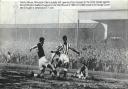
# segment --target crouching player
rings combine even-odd
[[[68,69],[69,67],[69,56],[68,55],[69,49],[77,53],[78,54],[80,53],[73,48],[71,48],[67,41],[67,37],[65,34],[62,39],[63,39],[63,44],[60,46],[59,47],[57,50],[57,54],[59,55],[59,58],[57,66],[62,68],[63,70],[63,72],[64,76],[62,77],[66,78]],[[60,73],[58,71],[58,77]]]
[[[88,76],[88,69],[86,65],[84,63],[81,68],[77,70],[77,71],[74,76],[75,77],[83,79],[86,79]]]
[[[45,40],[44,37],[40,37],[39,39],[39,43],[35,46],[30,49],[30,53],[32,50],[33,49],[37,48],[38,50],[39,64],[39,68],[40,72],[38,76],[39,77],[44,77],[45,68],[50,68],[55,75],[56,75],[56,73],[55,69],[51,64],[49,61],[49,60],[46,59],[43,47],[44,41]]]

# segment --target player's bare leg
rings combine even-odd
[[[57,75],[57,72],[52,64],[48,64],[47,67],[48,69],[49,67],[52,71],[52,73],[55,73],[51,75],[57,76],[55,75]]]
[[[40,72],[38,76],[37,77],[45,78],[44,77],[44,73],[46,68],[47,67],[42,65],[42,69],[40,69]]]

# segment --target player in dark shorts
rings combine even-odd
[[[39,64],[39,69],[40,71],[39,76],[42,77],[44,76],[45,68],[50,68],[55,75],[56,75],[56,72],[54,67],[52,66],[50,61],[46,59],[43,47],[44,41],[45,40],[44,37],[40,37],[39,39],[39,43],[35,46],[30,49],[30,51],[33,49],[37,48],[38,50]]]

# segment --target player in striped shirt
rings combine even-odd
[[[73,48],[72,49],[70,45],[67,41],[67,37],[65,34],[62,39],[63,39],[63,43],[60,47],[59,45],[58,51],[60,52],[59,56],[60,55],[58,62],[58,65],[56,66],[63,67],[64,76],[62,77],[66,77],[69,65],[69,55],[68,57],[69,50],[71,50],[75,52],[79,55],[80,53]]]

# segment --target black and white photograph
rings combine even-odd
[[[0,0],[0,89],[128,89],[128,4],[128,0],[82,0],[75,2],[75,0],[70,0],[70,3],[63,0],[54,0],[50,2],[50,0],[41,1],[36,0],[30,1],[32,0],[11,0],[13,1],[5,0]],[[91,8],[89,5],[95,6]],[[90,2],[91,4],[85,4]],[[94,2],[99,4],[93,4]],[[110,7],[106,6],[110,4]],[[103,3],[104,5],[100,4]]]

